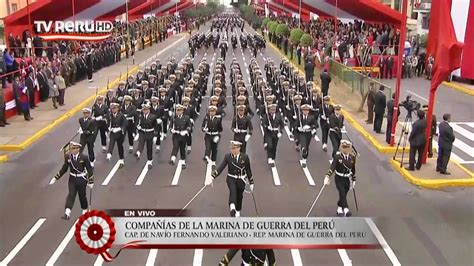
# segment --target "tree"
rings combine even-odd
[[[297,29],[292,29],[290,33],[290,41],[296,45],[299,44],[301,38],[304,33],[300,28],[295,28]]]
[[[265,28],[267,25],[267,23],[271,20],[268,18],[264,18],[262,22],[262,24]]]
[[[278,35],[287,37],[290,33],[288,25],[281,23],[283,24],[279,24],[276,28],[276,34]]]
[[[275,34],[276,29],[278,25],[278,23],[274,21],[271,21],[269,27],[268,26],[269,31],[273,34]]]
[[[306,34],[304,34],[301,36],[300,43],[303,46],[311,46],[313,44],[313,40],[311,36],[312,35]]]

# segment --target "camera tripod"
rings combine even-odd
[[[403,145],[402,150],[402,155],[400,161],[400,167],[403,167],[403,162],[406,149],[407,141],[408,141],[410,128],[412,124],[412,112],[409,111],[406,116],[404,121],[404,125],[403,125],[401,134],[398,141],[395,153],[393,157],[393,160],[397,160],[397,155],[399,151],[401,143]]]

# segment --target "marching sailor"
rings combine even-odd
[[[111,111],[109,120],[109,125],[110,139],[107,156],[107,160],[111,160],[113,150],[116,142],[118,147],[119,159],[120,167],[123,167],[124,163],[124,153],[123,144],[125,136],[125,132],[128,124],[127,120],[123,114],[119,110],[119,103],[111,103]]]
[[[242,153],[246,153],[246,145],[252,134],[253,128],[250,116],[245,113],[247,106],[243,105],[239,105],[237,108],[237,113],[234,117],[231,126],[231,128],[234,133],[234,140],[242,143],[241,150]]]
[[[173,134],[172,138],[173,142],[173,146],[171,156],[169,163],[173,165],[176,163],[176,157],[179,148],[182,163],[182,168],[185,169],[186,167],[185,161],[186,159],[186,152],[187,136],[191,130],[192,124],[189,117],[183,115],[184,110],[184,106],[179,103],[176,107],[176,114],[172,119],[170,125],[172,135]]]
[[[164,118],[166,114],[167,115],[165,111],[165,107],[160,105],[159,99],[160,98],[156,96],[152,96],[151,99],[151,107],[150,112],[157,117],[157,122],[159,131],[155,133],[156,140],[155,141],[156,146],[155,153],[159,153],[161,149],[160,145],[161,145],[162,128],[163,120],[163,116]]]
[[[88,186],[92,189],[94,181],[93,170],[88,157],[80,153],[82,145],[78,143],[72,142],[69,145],[69,155],[65,159],[63,164],[59,172],[54,177],[51,182],[52,185],[69,170],[70,174],[68,185],[69,191],[65,205],[65,213],[62,218],[66,220],[70,219],[71,210],[74,205],[76,194],[78,194],[83,214],[87,212],[88,204],[86,193],[86,186]]]
[[[280,114],[276,113],[277,106],[276,104],[272,104],[268,106],[268,114],[263,116],[264,138],[264,147],[267,151],[268,164],[272,167],[276,166],[275,165],[275,160],[278,141],[282,135],[282,131],[284,127],[284,123],[282,118]]]
[[[222,125],[222,117],[217,115],[216,116],[217,111],[217,107],[212,105],[208,107],[208,114],[204,118],[202,124],[202,130],[205,134],[204,140],[205,142],[205,154],[203,160],[209,163],[214,166],[217,158],[217,154],[218,144],[220,139],[220,135],[223,130]]]
[[[133,153],[133,144],[136,133],[136,124],[138,121],[138,114],[136,106],[132,104],[132,97],[128,95],[124,95],[124,101],[123,103],[121,112],[122,112],[127,121],[126,132],[128,136],[129,148],[129,153]]]
[[[91,166],[94,167],[95,160],[94,147],[94,143],[96,139],[97,133],[97,124],[95,120],[91,116],[91,108],[83,108],[83,116],[79,120],[80,127],[78,131],[80,135],[81,153],[82,154],[86,144],[88,148],[88,155]]]
[[[228,172],[226,181],[229,191],[229,205],[231,217],[240,217],[240,212],[242,208],[242,201],[246,183],[245,178],[247,178],[250,184],[250,189],[253,193],[254,187],[254,180],[253,180],[249,156],[239,151],[243,143],[236,141],[231,141],[231,152],[225,155],[224,159],[220,165],[212,174],[213,179],[217,178],[224,169],[224,168],[228,167]],[[209,185],[213,182],[211,181],[205,185]]]
[[[323,102],[320,108],[320,121],[322,137],[322,149],[327,152],[327,143],[329,131],[329,119],[333,113],[334,112],[334,108],[333,107],[330,103],[331,99],[329,95],[327,95],[323,97]]]
[[[336,153],[340,145],[340,143],[342,139],[342,134],[344,131],[344,117],[341,113],[341,105],[337,104],[334,108],[334,113],[330,116],[329,121],[329,135],[333,148],[332,158],[333,157],[337,154]]]
[[[100,134],[102,149],[103,153],[105,153],[107,149],[106,144],[106,134],[108,130],[107,125],[107,119],[109,116],[109,107],[103,103],[104,101],[104,97],[100,95],[98,95],[95,103],[92,109],[92,115],[97,124],[98,130],[99,132],[100,130]]]
[[[157,121],[157,117],[153,114],[150,113],[150,108],[151,108],[149,104],[142,104],[142,113],[139,118],[137,125],[137,127],[139,134],[139,141],[135,155],[138,160],[146,142],[147,150],[147,160],[148,169],[152,169],[153,153],[153,139],[159,130],[159,127]]]
[[[271,266],[276,266],[276,261],[274,251],[271,249],[251,249],[253,250],[245,249],[241,249],[242,255],[241,254],[242,259],[242,264],[240,265],[262,266],[266,265]],[[230,249],[224,256],[220,262],[218,266],[228,266],[233,258],[239,250],[237,249]],[[268,264],[264,263],[268,260]]]
[[[355,187],[356,176],[355,175],[356,171],[355,168],[356,158],[355,154],[351,153],[352,149],[352,145],[350,141],[346,140],[341,140],[340,152],[337,152],[325,177],[324,182],[325,186],[330,184],[330,176],[335,172],[335,181],[336,187],[339,193],[339,200],[337,203],[337,215],[342,217],[343,216],[350,217],[351,213],[348,207],[347,200],[347,194],[349,190]]]
[[[299,124],[297,129],[299,133],[298,136],[302,154],[302,159],[301,161],[302,167],[306,167],[306,159],[308,158],[309,150],[309,146],[311,142],[312,137],[316,134],[316,130],[318,126],[315,117],[310,114],[311,105],[305,104],[301,106],[302,113],[299,118]]]

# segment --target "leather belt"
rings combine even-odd
[[[343,174],[337,171],[335,171],[335,174],[342,177],[348,177],[348,178],[352,176],[353,175],[349,173],[347,174]]]
[[[85,177],[86,175],[86,173],[77,174],[71,173],[70,174],[71,176],[76,177]]]
[[[220,133],[218,132],[204,132],[208,135],[212,135],[211,136],[217,135]]]
[[[241,179],[243,180],[248,176],[244,175],[235,175],[229,174],[227,175],[236,179]]]

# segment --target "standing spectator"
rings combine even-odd
[[[293,42],[290,42],[289,47],[290,51],[289,49],[290,56],[290,60],[293,60],[294,46]]]
[[[451,174],[447,171],[447,167],[452,149],[453,143],[455,140],[455,136],[452,128],[449,124],[451,121],[451,114],[448,113],[443,115],[443,121],[439,125],[439,136],[438,140],[439,142],[437,163],[436,170],[438,172],[445,175],[449,175]]]
[[[49,97],[48,96],[49,91],[48,82],[48,77],[44,71],[44,66],[39,66],[38,68],[38,72],[36,73],[36,77],[38,81],[38,83],[40,90],[40,101],[45,102],[47,101]]]
[[[432,117],[431,126],[430,137],[428,145],[429,145],[428,150],[428,158],[432,158],[433,156],[433,151],[432,144],[433,138],[436,133],[437,127],[437,120],[436,115],[433,114]],[[426,114],[428,111],[428,105],[423,105],[423,110]]]
[[[385,66],[385,60],[383,56],[383,55],[382,53],[379,57],[378,65],[379,67],[379,72],[382,80],[383,79],[385,78],[385,70],[384,72]]]
[[[375,96],[374,112],[375,114],[374,122],[374,126],[373,128],[375,132],[379,134],[385,133],[381,131],[381,128],[385,111],[386,103],[386,97],[384,91],[384,87],[382,84],[379,89],[379,90]]]
[[[59,93],[58,99],[59,105],[60,106],[64,106],[65,94],[66,86],[64,78],[61,76],[59,71],[56,71],[56,74],[54,78],[54,81],[58,89]]]
[[[392,79],[392,71],[394,63],[394,60],[392,55],[388,55],[387,59],[386,60],[386,65],[384,70],[386,71],[385,78]]]
[[[93,75],[93,67],[94,59],[93,50],[95,49],[91,49],[89,53],[87,54],[86,59],[87,73],[88,81],[91,82],[93,81],[92,77]],[[133,45],[132,48],[132,54],[133,56],[134,47]]]
[[[35,56],[39,58],[42,57],[43,49],[43,44],[42,40],[39,36],[35,36],[33,39],[33,43],[35,54]]]
[[[47,76],[47,81],[49,92],[49,96],[52,100],[53,104],[53,106],[56,110],[58,107],[57,107],[59,92],[58,87],[55,83],[55,79],[54,74],[51,74],[48,78]]]
[[[28,68],[27,76],[25,80],[25,85],[27,89],[29,98],[29,103],[30,109],[35,109],[33,108],[37,107],[35,101],[35,96],[36,84],[34,76],[34,72],[32,68],[30,68],[29,70]]]
[[[298,65],[301,65],[302,47],[299,45],[297,47],[297,51]]]
[[[306,61],[305,68],[305,72],[306,82],[311,81],[313,81],[314,74],[314,70],[315,66],[314,67],[313,59],[312,57],[308,57]]]
[[[3,59],[5,63],[6,68],[6,72],[7,74],[13,71],[14,58],[12,49],[9,50],[5,49],[3,57],[4,57]],[[12,80],[12,75],[8,75],[7,78],[9,80],[7,81],[11,83],[13,79]]]
[[[387,120],[386,137],[386,141],[389,145],[391,140],[392,123],[394,107],[395,93],[393,93],[392,96],[391,101],[390,99],[387,103]],[[399,109],[397,113],[397,119],[400,114],[400,113]]]
[[[372,124],[374,120],[373,115],[375,101],[376,91],[375,87],[373,83],[370,83],[369,92],[368,91],[367,102],[368,117],[367,120],[365,122],[368,124]]]
[[[427,124],[426,122],[425,115],[424,111],[418,109],[417,114],[418,120],[412,124],[412,130],[409,137],[410,148],[409,155],[409,167],[405,170],[414,171],[415,169],[415,161],[416,163],[416,169],[419,170],[421,169],[422,160],[424,148],[426,141],[425,132]],[[418,153],[418,158],[416,161],[415,158],[417,151]]]
[[[15,76],[14,89],[15,90],[19,105],[18,105],[22,112],[26,121],[29,121],[33,119],[30,115],[29,101],[28,96],[28,92],[26,87],[24,84],[20,83],[19,76]]]
[[[327,68],[326,68],[320,76],[321,82],[321,88],[323,95],[323,97],[328,95],[329,87],[330,81],[331,83],[331,78],[329,73],[328,72]]]

